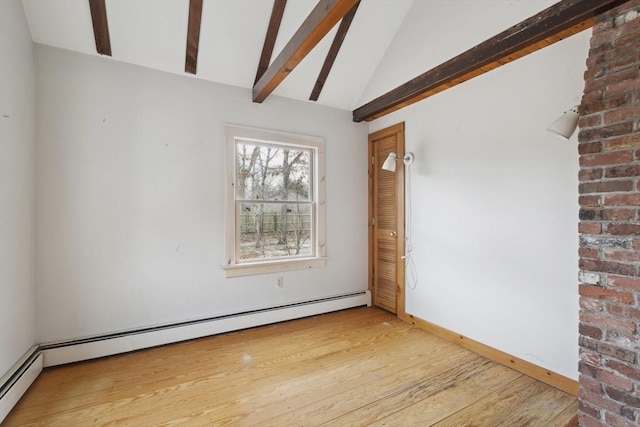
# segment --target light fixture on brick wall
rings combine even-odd
[[[396,166],[396,161],[403,161],[404,164],[408,166],[412,164],[414,160],[414,155],[410,152],[406,154],[403,158],[398,158],[396,152],[391,152],[383,164],[381,169],[388,171],[395,172]]]
[[[564,114],[552,122],[551,125],[546,129],[550,132],[566,140],[567,140],[572,136],[576,129],[578,124],[578,110],[579,106],[576,105],[569,110],[564,112]]]

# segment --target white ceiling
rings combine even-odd
[[[365,103],[552,5],[556,0],[362,0],[358,10],[319,98],[319,104],[351,111]],[[108,18],[113,60],[120,61],[195,78],[246,88],[252,88],[274,0],[204,0],[196,76],[184,72],[189,0],[105,0]],[[97,56],[88,0],[22,0],[33,42]],[[308,100],[337,29],[337,24],[276,89],[272,94],[303,101]],[[273,61],[314,7],[319,0],[288,0],[272,57]]]
[[[197,78],[240,87],[252,88],[273,4],[273,0],[204,0],[198,58]],[[113,59],[150,68],[188,76],[184,70],[189,0],[106,0],[106,4]],[[353,110],[411,6],[414,0],[363,0],[360,6],[317,103],[347,110]],[[88,0],[22,0],[33,42],[97,56],[94,39]],[[338,25],[333,29],[273,93],[297,100],[308,100]],[[276,57],[316,4],[318,0],[288,0],[272,58]]]

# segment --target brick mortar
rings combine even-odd
[[[599,425],[640,425],[640,268],[640,0],[631,0],[597,18],[593,31],[585,75],[585,89],[579,113],[580,217],[579,230],[580,273],[579,277],[580,307],[580,382],[579,423],[584,426]]]

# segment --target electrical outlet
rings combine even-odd
[[[279,288],[283,288],[284,286],[284,280],[283,276],[278,276],[277,279],[277,287]]]

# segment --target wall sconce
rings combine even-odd
[[[410,152],[406,154],[403,158],[397,158],[396,152],[391,152],[383,164],[381,169],[392,172],[395,172],[396,166],[396,161],[402,161],[405,165],[409,166],[413,163],[414,159],[414,155]]]
[[[564,112],[564,114],[552,122],[547,129],[550,132],[566,140],[568,140],[576,130],[578,123],[578,110],[579,106],[576,105],[569,110]]]

